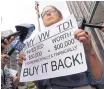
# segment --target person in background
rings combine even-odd
[[[5,65],[7,65],[9,60],[9,56],[7,54],[5,50],[6,50],[7,45],[13,41],[14,40],[14,36],[12,36],[9,40],[5,39],[3,43],[1,43],[1,50],[2,48],[1,53],[1,89],[17,89],[18,85],[18,81],[19,83],[17,75],[13,76],[10,71],[8,67],[7,69],[7,66]]]
[[[25,56],[24,52],[22,51],[19,53],[18,64],[21,68],[22,66],[23,60]]]
[[[21,70],[23,62],[23,60],[25,56],[24,52],[22,50],[19,54],[18,62],[17,60],[19,66],[19,70],[18,70],[19,72],[18,77],[19,75],[19,80],[20,78]]]
[[[18,86],[18,81],[19,83],[17,73],[14,77],[12,74],[10,70],[11,70],[11,69],[7,67],[8,61],[9,61],[9,57],[6,53],[2,53],[4,54],[1,54],[1,88],[4,89],[16,89]]]

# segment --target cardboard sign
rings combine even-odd
[[[83,45],[83,44],[76,39],[74,37],[74,33],[78,28],[77,29],[77,24],[75,19],[73,15],[72,15],[67,19],[65,19],[47,28],[42,32],[36,35],[30,39],[25,42],[26,46],[25,49],[26,59],[23,64],[22,69],[21,75],[20,82],[34,81],[39,80],[51,78],[58,77],[75,74],[86,71],[87,69],[86,61],[85,56]]]

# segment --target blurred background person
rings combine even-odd
[[[19,83],[17,74],[17,72],[14,76],[11,72],[12,69],[8,68],[7,65],[9,60],[10,60],[8,55],[6,53],[2,53],[4,54],[1,54],[1,88],[4,89],[11,89],[9,88],[14,89],[16,89],[18,87],[18,83]]]
[[[1,88],[4,89],[17,89],[18,85],[19,80],[18,82],[17,72],[14,77],[14,74],[13,76],[10,70],[11,70],[13,69],[9,69],[7,66],[7,65],[10,59],[8,54],[7,56],[6,48],[10,42],[11,43],[14,39],[14,36],[12,36],[9,40],[5,39],[3,43],[1,43]]]

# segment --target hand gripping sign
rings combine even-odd
[[[25,50],[26,59],[23,63],[21,75],[20,81],[22,82],[31,81],[46,79],[51,78],[58,77],[75,74],[86,71],[87,69],[86,61],[85,56],[83,45],[83,44],[76,39],[74,37],[74,31],[78,28],[77,25],[76,21],[73,15],[72,15],[67,19],[65,19],[49,27],[48,27],[42,32],[36,35],[30,39],[25,42],[25,46],[26,45],[24,50]]]

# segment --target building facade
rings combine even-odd
[[[82,19],[80,18],[85,18],[87,24],[88,23],[92,23],[98,25],[102,25],[104,22],[104,1],[69,1],[65,2],[67,3],[69,10],[72,15],[73,13],[77,21],[79,21]],[[100,29],[86,27],[85,29],[91,34],[92,38],[92,43],[95,50],[97,54],[103,63],[104,63],[104,33],[99,30]]]

